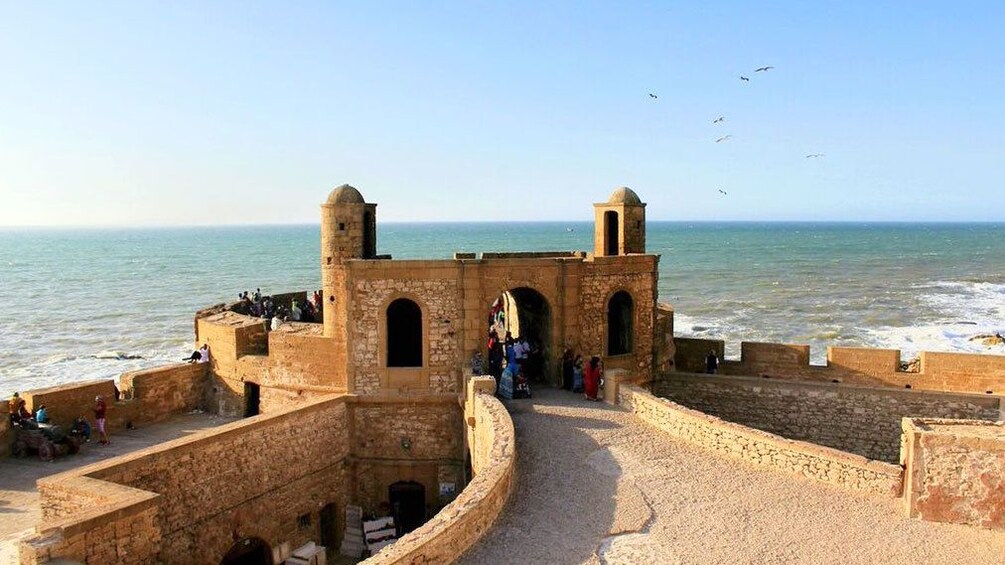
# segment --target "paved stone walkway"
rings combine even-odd
[[[516,427],[518,483],[505,511],[486,538],[466,554],[460,563],[546,563],[550,565],[581,563],[739,564],[743,563],[884,564],[1005,564],[1005,533],[960,526],[917,521],[906,517],[900,500],[853,493],[797,476],[753,467],[742,461],[719,456],[673,438],[639,421],[622,408],[583,400],[580,394],[538,388],[533,399],[507,402]]]
[[[94,436],[91,443],[83,444],[79,454],[56,458],[53,462],[43,462],[34,455],[20,460],[12,457],[0,459],[0,565],[16,564],[16,540],[33,530],[41,518],[36,487],[36,479],[141,449],[235,420],[236,419],[201,413],[178,415],[168,421],[132,430],[124,430],[111,434],[109,446],[100,446]]]

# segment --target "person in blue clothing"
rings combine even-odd
[[[37,410],[36,409],[35,418],[36,422],[41,424],[44,423],[48,423],[49,417],[48,419],[47,410],[45,404],[41,404]]]

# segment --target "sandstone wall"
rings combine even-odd
[[[371,565],[430,563],[450,563],[459,557],[488,531],[503,509],[512,490],[515,472],[515,436],[512,421],[504,406],[490,394],[494,389],[494,379],[477,376],[468,387],[466,409],[471,415],[468,430],[473,445],[479,446],[479,453],[472,452],[473,479],[454,501],[441,510],[434,518],[364,562]]]
[[[7,457],[10,453],[11,446],[13,442],[13,432],[11,429],[9,418],[5,416],[0,419],[0,458]]]
[[[899,388],[1000,395],[1005,394],[1005,356],[926,352],[920,353],[920,372],[900,371],[900,350],[836,347],[827,347],[827,365],[809,365],[809,346],[803,345],[741,342],[741,360],[720,362],[720,374],[747,376],[766,376],[776,379],[820,381]],[[676,351],[674,360],[677,370],[689,372],[705,372],[704,359],[710,349],[716,350],[722,360],[724,341],[675,337]]]
[[[933,419],[904,420],[905,505],[909,515],[930,521],[968,524],[1005,531],[1005,422],[953,421]]]
[[[748,377],[715,376],[679,372],[660,375],[653,384],[653,393],[677,403],[736,423],[773,433],[790,439],[803,440],[875,459],[893,463],[899,461],[901,422],[903,417],[922,417],[997,420],[1001,415],[1001,397],[994,397],[909,390],[899,390],[839,384],[768,380]]]
[[[93,559],[87,562],[170,563],[217,562],[237,539],[259,536],[273,546],[287,540],[294,546],[319,537],[316,527],[301,529],[296,521],[303,513],[313,517],[311,524],[318,524],[317,513],[325,502],[334,502],[342,513],[348,498],[349,473],[344,461],[349,453],[348,411],[343,397],[319,401],[289,412],[248,419],[89,466],[39,480],[43,508],[54,530],[35,537],[30,544],[44,545],[47,555],[84,560],[104,546],[115,547],[115,559]],[[143,552],[125,550],[127,534],[120,530],[102,531],[94,521],[95,515],[114,522],[122,512],[105,492],[125,488],[154,497],[156,519],[146,536],[160,541]],[[86,529],[84,544],[75,534]]]
[[[777,469],[853,490],[895,497],[901,493],[901,470],[899,466],[872,460],[833,449],[799,441],[786,439],[776,435],[722,420],[716,417],[681,406],[663,398],[659,398],[634,385],[620,384],[618,388],[618,401],[644,421],[665,432],[713,451],[744,459],[753,464]]]

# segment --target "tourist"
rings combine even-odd
[[[502,372],[503,348],[499,340],[497,331],[493,327],[489,332],[489,337],[487,346],[489,358],[488,361],[488,373],[498,380]]]
[[[520,336],[515,346],[515,349],[517,364],[521,366],[525,365],[529,357],[531,348],[527,341],[525,336]]]
[[[70,430],[70,435],[83,437],[85,442],[90,442],[91,427],[84,416],[80,415],[73,423]]]
[[[508,330],[505,335],[505,348],[507,368],[512,367],[513,372],[516,372],[518,365],[518,359],[516,349],[516,344],[510,332]]]
[[[294,321],[300,321],[301,319],[302,310],[300,308],[297,301],[293,299],[291,306],[291,319]]]
[[[573,365],[573,381],[572,392],[577,393],[582,393],[584,389],[584,363],[582,355],[576,355]]]
[[[272,317],[271,322],[271,330],[274,331],[278,330],[282,323],[281,316],[277,313]]]
[[[47,414],[47,410],[45,404],[41,404],[35,412],[35,421],[40,424],[48,423],[49,419]]]
[[[200,350],[196,349],[189,356],[182,359],[190,363],[194,363],[199,361],[201,359],[201,355]]]
[[[19,407],[21,400],[18,392],[14,392],[11,398],[8,403],[8,410],[11,423],[15,423],[19,419],[18,412]]]
[[[199,355],[198,363],[209,363],[209,357],[208,344],[204,343],[201,348],[197,351]]]
[[[602,371],[599,357],[593,356],[585,368],[584,373],[584,395],[585,399],[593,401],[599,401],[598,394]]]
[[[97,395],[95,398],[95,404],[93,411],[95,416],[96,426],[100,439],[99,443],[103,445],[108,445],[109,443],[106,431],[106,414],[107,406],[101,395]]]
[[[260,288],[256,288],[256,290],[253,296],[253,302],[258,303],[260,302],[262,297],[261,293]]]
[[[719,364],[719,360],[716,353],[714,349],[709,351],[709,353],[705,360],[706,364],[706,374],[716,374]]]
[[[574,358],[572,350],[569,348],[565,348],[562,358],[562,388],[566,390],[572,390],[574,378]]]
[[[471,368],[473,376],[479,376],[484,374],[483,356],[480,351],[475,351],[471,359]]]

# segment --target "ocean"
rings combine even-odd
[[[660,255],[660,300],[675,307],[675,335],[727,340],[726,358],[738,357],[740,340],[810,344],[813,363],[824,363],[827,345],[899,348],[905,361],[923,350],[1005,354],[1004,346],[989,347],[969,338],[1005,330],[1005,224],[817,223],[718,223],[648,222],[647,251]],[[193,348],[193,313],[200,308],[237,298],[239,292],[261,288],[264,294],[320,288],[319,225],[134,229],[0,229],[0,394],[80,380],[117,377],[122,372],[178,361]],[[378,252],[400,258],[450,258],[455,251],[592,250],[593,223],[385,223],[378,226]]]

